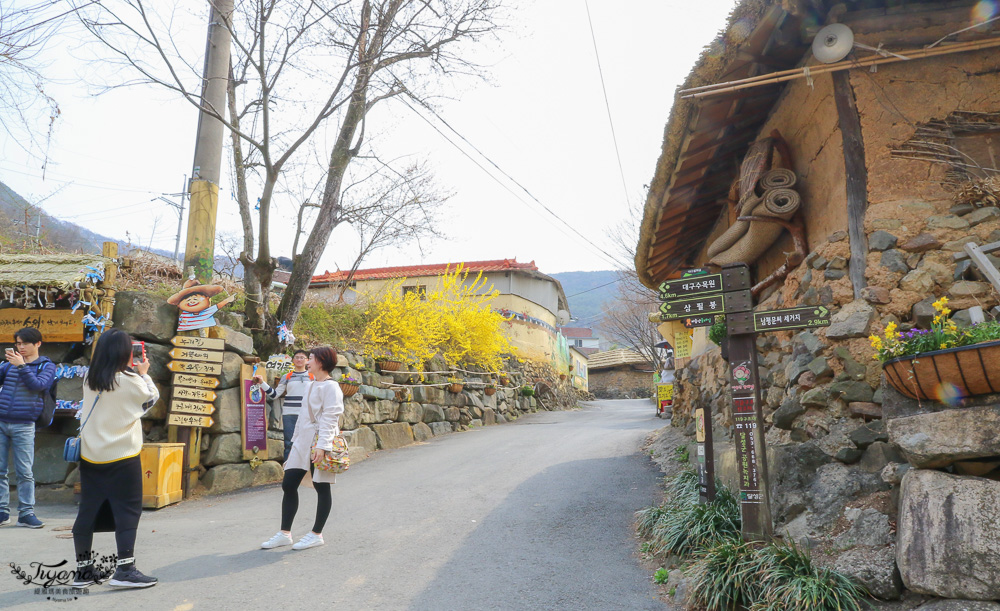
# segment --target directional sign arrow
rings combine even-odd
[[[171,413],[195,414],[204,415],[209,415],[213,414],[215,410],[215,406],[210,403],[203,403],[192,401],[184,401],[175,399],[171,402],[170,409]]]
[[[752,309],[752,297],[749,290],[720,293],[663,302],[660,307],[660,319],[664,321],[675,320],[685,318],[707,316],[721,313],[746,311]]]
[[[210,390],[195,388],[191,388],[179,386],[174,386],[172,394],[172,398],[187,401],[196,401],[213,402],[217,398],[217,394]]]
[[[225,344],[224,339],[195,337],[187,336],[176,336],[171,339],[171,343],[175,346],[179,347],[192,348],[207,350],[224,350]]]
[[[219,363],[223,363],[224,353],[217,351],[202,350],[190,348],[174,348],[169,351],[170,356],[175,359]]]
[[[188,387],[213,389],[217,388],[220,382],[217,378],[199,375],[190,375],[178,373],[173,376],[173,384],[175,387],[180,386]]]
[[[728,335],[738,335],[783,330],[824,327],[831,325],[829,309],[823,306],[803,306],[782,309],[731,314],[727,316]]]
[[[168,368],[172,371],[180,373],[214,375],[220,375],[222,372],[222,363],[212,363],[181,361],[169,361]]]
[[[172,413],[168,415],[167,421],[167,425],[185,426],[205,428],[210,427],[213,423],[212,418],[208,416],[194,415],[189,415]]]

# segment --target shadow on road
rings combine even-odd
[[[650,576],[640,566],[633,553],[637,545],[631,530],[634,512],[656,502],[659,474],[644,455],[635,454],[605,459],[590,459],[565,463],[551,467],[521,484],[490,514],[440,570],[432,583],[412,601],[411,610],[467,609],[665,609],[665,604],[658,600]]]

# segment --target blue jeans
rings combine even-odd
[[[283,415],[282,418],[284,442],[284,455],[283,462],[287,460],[292,447],[292,438],[298,417],[297,415]]]
[[[11,448],[13,448],[14,467],[17,479],[18,501],[18,512],[19,518],[34,512],[35,495],[33,469],[35,430],[35,423],[14,423],[0,422],[0,512],[9,512],[8,455]]]

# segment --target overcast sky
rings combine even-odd
[[[628,204],[640,205],[658,157],[674,91],[688,73],[702,49],[723,26],[733,0],[590,0],[589,5],[626,184],[622,183],[585,5],[582,0],[519,0],[513,23],[487,60],[492,64],[489,82],[464,86],[457,99],[440,102],[439,115],[560,217],[598,246],[588,244],[506,179],[500,179],[518,195],[513,195],[401,103],[388,101],[371,120],[372,144],[388,158],[406,154],[429,162],[441,187],[455,194],[442,214],[447,239],[425,243],[423,253],[414,247],[381,251],[361,267],[508,258],[534,260],[543,273],[613,269],[612,262],[600,251],[616,252],[607,237],[608,229],[627,216]],[[177,213],[157,197],[179,192],[192,164],[197,115],[191,104],[151,87],[123,89],[95,97],[80,76],[91,73],[81,62],[80,32],[68,28],[48,46],[45,73],[56,80],[48,89],[62,110],[49,145],[49,163],[43,181],[41,163],[0,133],[0,180],[31,201],[41,201],[47,213],[112,237],[136,241],[172,252],[177,231]],[[298,203],[286,197],[277,200],[272,218],[272,253],[290,256]],[[356,237],[348,226],[336,229],[316,273],[350,266],[357,250]],[[220,197],[219,231],[238,231],[240,217],[225,176]],[[488,167],[488,162],[464,145],[467,154]]]

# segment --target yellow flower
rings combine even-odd
[[[943,297],[940,298],[940,302],[943,304],[947,304],[949,302],[948,298],[943,296]]]
[[[944,342],[943,341],[940,345],[940,349],[945,349],[947,348],[947,344]]]
[[[936,324],[940,323],[941,321],[941,317],[942,316],[938,315],[933,318],[933,323]]]
[[[947,309],[949,308],[945,308],[941,310],[941,314],[944,316],[950,315],[952,311],[953,310]]]
[[[885,334],[888,338],[894,336],[898,325],[894,322],[890,322],[885,329]]]
[[[871,335],[870,338],[871,345],[874,349],[879,350],[882,348],[882,340],[879,336]]]

